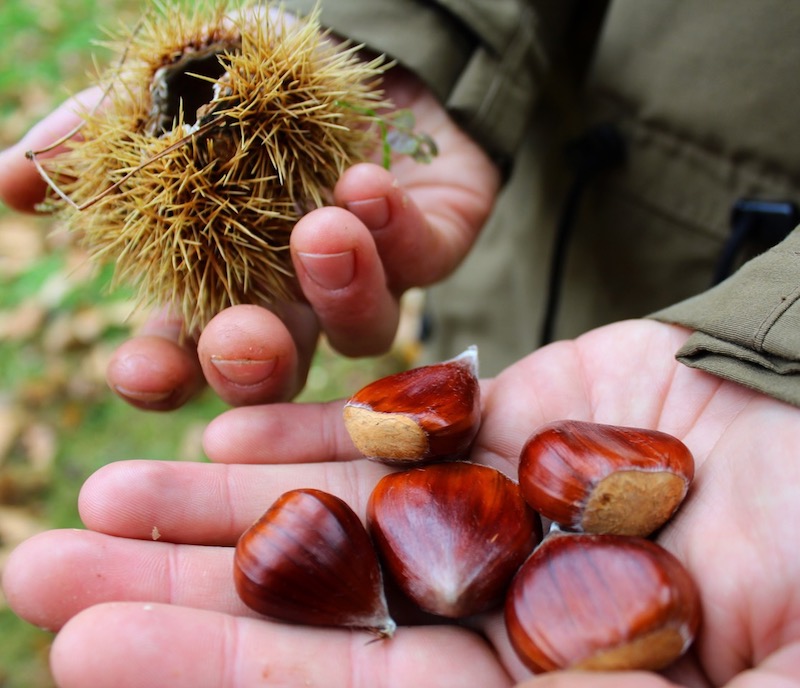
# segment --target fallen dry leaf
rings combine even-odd
[[[51,469],[56,457],[58,446],[58,436],[56,430],[50,425],[43,422],[35,422],[26,427],[20,438],[23,449],[28,462],[33,470],[44,473]]]
[[[25,425],[26,419],[26,414],[18,407],[13,405],[7,401],[0,403],[0,466],[6,460],[12,448],[17,441]]]
[[[40,330],[47,316],[47,309],[35,298],[27,298],[15,308],[8,310],[0,311],[0,341],[19,343],[32,339]]]
[[[0,277],[7,278],[14,277],[26,271],[32,263],[43,255],[46,249],[44,232],[41,222],[29,217],[17,215],[13,215],[0,219]]]

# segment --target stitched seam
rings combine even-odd
[[[761,324],[756,330],[753,337],[753,348],[760,353],[765,353],[764,348],[764,343],[770,331],[777,322],[783,313],[796,302],[800,299],[800,285],[786,296],[781,297],[780,302],[775,305],[765,317]],[[797,256],[800,255],[796,252],[793,253]]]
[[[478,124],[490,118],[490,111],[504,83],[512,77],[514,71],[511,67],[518,64],[520,53],[525,53],[525,47],[529,45],[532,53],[532,60],[540,73],[544,72],[548,61],[536,37],[538,24],[535,14],[532,9],[526,8],[523,12],[518,26],[501,58],[498,69],[488,86],[485,95],[476,111],[473,121]]]

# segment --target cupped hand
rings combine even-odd
[[[385,75],[385,92],[397,107],[413,111],[417,129],[433,137],[440,152],[428,165],[398,156],[389,171],[374,163],[360,163],[345,171],[333,191],[334,205],[313,210],[298,221],[291,235],[291,254],[303,300],[270,306],[235,306],[222,312],[207,325],[196,341],[181,342],[181,322],[157,312],[141,333],[124,343],[110,363],[107,375],[110,386],[127,401],[143,409],[168,410],[180,406],[207,382],[227,402],[236,406],[290,399],[302,389],[319,333],[324,332],[335,349],[348,356],[378,355],[390,349],[398,324],[400,296],[410,287],[430,285],[446,277],[468,253],[494,202],[499,185],[499,172],[483,151],[452,120],[429,90],[408,73],[396,67]],[[33,128],[19,143],[0,154],[0,200],[18,211],[31,211],[44,196],[46,185],[24,153],[46,147],[72,131],[80,120],[76,112],[97,102],[102,94],[94,88],[62,106]]]
[[[318,405],[279,404],[230,410],[208,426],[205,447],[215,463],[122,462],[104,467],[87,482],[81,494],[80,511],[89,531],[50,531],[27,541],[12,554],[3,581],[11,608],[32,623],[59,631],[51,656],[52,669],[61,686],[252,686],[265,685],[386,686],[508,686],[527,679],[526,687],[663,688],[670,686],[749,688],[800,687],[800,549],[797,545],[800,519],[800,410],[677,363],[672,356],[687,335],[682,329],[650,321],[633,321],[612,325],[538,351],[483,384],[483,423],[470,458],[516,476],[517,455],[531,431],[545,422],[566,418],[659,429],[681,438],[696,456],[697,476],[687,502],[659,536],[659,542],[682,560],[699,586],[705,618],[691,653],[662,675],[639,673],[605,675],[558,673],[531,679],[511,650],[498,612],[458,625],[401,626],[392,640],[370,643],[366,634],[336,629],[311,629],[266,621],[249,612],[236,597],[231,576],[233,546],[239,534],[285,490],[313,486],[343,497],[362,515],[372,486],[390,469],[358,457],[341,423],[341,403]]]

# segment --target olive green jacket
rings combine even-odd
[[[682,361],[800,406],[800,229],[791,232],[781,244],[754,258],[764,247],[747,244],[735,267],[752,258],[728,279],[709,290],[716,262],[730,240],[732,208],[739,198],[800,200],[800,138],[796,102],[800,97],[800,6],[791,0],[708,0],[701,2],[650,0],[611,0],[601,22],[603,3],[562,0],[321,0],[322,21],[333,30],[388,55],[420,75],[457,120],[509,174],[491,218],[469,257],[453,276],[428,292],[431,315],[430,358],[447,358],[473,342],[481,347],[482,373],[493,374],[537,347],[550,293],[556,240],[565,240],[566,251],[556,285],[555,338],[572,337],[594,327],[624,318],[648,316],[686,326],[696,331],[677,355]],[[625,160],[586,181],[571,208],[566,201],[578,175],[565,154],[566,144],[599,123],[612,123],[625,142]],[[308,13],[319,0],[286,0],[289,9]],[[567,233],[562,229],[566,212],[576,213]]]

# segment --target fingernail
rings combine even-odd
[[[140,390],[134,390],[115,384],[114,389],[120,396],[124,397],[137,404],[147,406],[156,406],[172,398],[176,390],[158,391],[147,392]]]
[[[355,253],[351,250],[333,254],[321,254],[299,253],[303,266],[309,276],[318,286],[330,290],[342,289],[352,282],[355,272]]]
[[[272,374],[276,366],[276,358],[263,360],[249,359],[228,359],[212,356],[211,362],[221,375],[230,382],[238,386],[249,387],[265,382]]]
[[[347,209],[355,215],[371,230],[378,230],[384,228],[388,223],[390,219],[390,210],[388,200],[382,196],[376,198],[354,201],[346,204]]]

